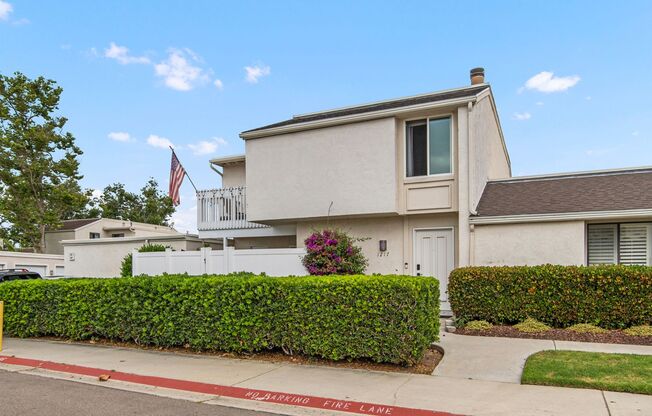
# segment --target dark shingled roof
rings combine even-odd
[[[471,98],[483,91],[490,88],[487,84],[480,84],[480,85],[454,90],[437,92],[429,94],[412,97],[389,100],[381,102],[315,113],[300,116],[296,116],[290,119],[261,127],[245,131],[243,134],[272,128],[327,119],[378,111],[392,109],[433,102],[464,98]]]
[[[83,226],[90,224],[99,220],[98,218],[91,218],[89,219],[82,219],[66,220],[62,221],[62,226],[55,231],[63,231],[74,230]]]
[[[534,214],[546,214],[597,211],[611,211],[641,209],[652,209],[652,167],[611,172],[596,172],[576,174],[560,175],[549,177],[516,179],[505,181],[488,182],[477,207],[478,217],[493,216],[504,216]]]

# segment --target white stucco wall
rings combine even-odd
[[[63,255],[63,246],[61,245],[61,241],[75,238],[75,230],[70,230],[68,231],[47,231],[45,234],[45,253]]]
[[[472,235],[473,253],[472,265],[535,265],[548,263],[566,265],[581,265],[585,263],[585,225],[583,221],[567,221],[565,222],[548,222],[486,225],[475,225]]]
[[[122,259],[134,249],[140,248],[147,241],[138,239],[120,238],[108,238],[104,239],[68,241],[63,243],[64,247],[65,275],[69,277],[115,277],[120,275],[120,267]],[[202,242],[197,239],[184,238],[176,239],[157,238],[148,241],[153,244],[161,244],[171,247],[175,250],[197,250],[202,246]]]
[[[469,206],[471,210],[475,210],[487,181],[493,179],[507,178],[511,176],[508,157],[504,149],[496,116],[489,95],[485,97],[476,103],[470,113],[469,140],[468,156],[470,160],[469,169]]]
[[[223,166],[222,187],[224,188],[229,187],[233,187],[246,186],[245,162],[235,163]]]
[[[305,247],[304,240],[315,230],[326,228],[337,228],[346,231],[352,236],[366,239],[357,243],[362,248],[364,255],[369,259],[369,266],[366,273],[396,274],[413,274],[413,239],[415,229],[422,229],[453,228],[456,240],[457,214],[449,213],[447,214],[428,214],[403,216],[341,219],[333,219],[328,222],[322,221],[306,221],[297,223],[297,247]],[[387,240],[387,251],[380,253],[379,248],[379,240]],[[454,251],[457,253],[457,243]]]
[[[353,237],[366,239],[355,244],[361,247],[370,264],[365,273],[404,274],[403,261],[403,220],[400,216],[393,217],[330,220],[328,224],[322,221],[317,222],[313,221],[297,223],[297,247],[305,247],[304,240],[315,230],[320,230],[324,228],[335,228],[343,230]],[[383,254],[379,250],[379,240],[387,240],[387,250]]]
[[[397,175],[395,146],[396,140],[396,129],[393,117],[376,120],[248,140],[246,142],[247,166],[246,173],[248,213],[248,220],[263,222],[273,220],[325,217],[332,201],[331,216],[389,213],[397,213]]]

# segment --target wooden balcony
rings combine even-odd
[[[268,228],[267,225],[260,224],[247,221],[246,208],[246,186],[235,187],[207,190],[202,190],[197,192],[197,225],[199,231]]]

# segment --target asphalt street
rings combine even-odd
[[[0,415],[27,416],[71,416],[75,415],[94,416],[125,416],[129,415],[152,416],[256,416],[274,415],[267,413],[199,403],[113,389],[69,381],[15,373],[0,370]]]

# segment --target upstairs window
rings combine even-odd
[[[99,239],[100,237],[100,233],[94,232],[90,232],[89,234],[89,238],[92,239]]]
[[[434,118],[412,121],[406,123],[406,176],[410,177],[443,174],[448,174],[452,173],[451,140],[451,117],[444,118]]]
[[[587,249],[589,265],[608,264],[641,265],[652,265],[652,223],[623,223],[621,224],[591,224],[587,226]]]

